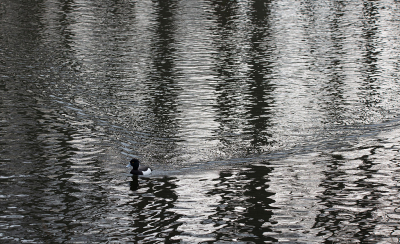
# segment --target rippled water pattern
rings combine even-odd
[[[400,236],[399,160],[400,122],[399,118],[400,2],[395,0],[374,1],[200,0],[95,0],[1,0],[0,9],[0,243],[398,243]],[[125,166],[131,157],[137,157],[154,169],[151,177],[131,178]]]

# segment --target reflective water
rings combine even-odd
[[[399,181],[400,163],[400,122],[399,117],[400,5],[399,1],[324,1],[198,0],[194,1],[162,0],[101,0],[93,1],[71,0],[2,0],[0,7],[0,243],[7,243],[356,243],[397,243],[400,236]],[[126,163],[131,157],[138,157],[155,170],[149,178],[132,178],[127,174]]]

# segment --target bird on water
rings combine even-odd
[[[130,163],[125,167],[133,167],[133,168],[130,172],[130,174],[135,175],[150,175],[152,171],[151,170],[149,167],[145,166],[140,166],[140,161],[137,159],[135,158],[130,161]]]

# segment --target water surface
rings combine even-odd
[[[114,1],[4,0],[0,7],[0,242],[11,243],[278,243],[396,243],[400,237],[398,204],[400,123],[399,116],[400,7],[398,1],[300,1],[220,0],[182,1],[174,0]],[[127,174],[126,163],[136,156],[155,170],[151,177],[132,178]]]

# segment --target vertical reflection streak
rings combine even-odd
[[[272,51],[274,44],[270,25],[271,17],[270,2],[254,0],[252,4],[250,20],[253,28],[250,32],[251,36],[250,43],[251,47],[249,51],[248,63],[251,68],[249,72],[249,87],[248,96],[249,100],[247,107],[247,120],[250,127],[246,133],[250,134],[252,147],[257,151],[262,151],[272,143],[270,130],[272,126],[271,121],[271,108],[275,102],[273,96],[274,87],[271,81],[273,72]]]
[[[181,3],[182,10],[178,16],[179,27],[178,32],[179,37],[177,66],[178,72],[177,82],[182,91],[179,95],[178,100],[180,113],[176,120],[180,127],[178,136],[181,140],[177,143],[181,151],[180,160],[191,163],[211,160],[220,152],[216,149],[218,142],[214,137],[213,132],[217,124],[214,120],[215,116],[215,112],[213,107],[215,103],[215,75],[212,69],[213,65],[212,55],[216,52],[211,44],[212,33],[209,30],[214,23],[209,17],[209,12],[210,6],[205,1],[188,1]]]
[[[245,72],[247,69],[247,64],[243,62],[246,56],[245,50],[236,42],[236,38],[238,38],[248,45],[247,36],[242,32],[247,29],[240,30],[240,24],[241,20],[245,23],[245,16],[240,15],[240,5],[238,1],[216,1],[209,1],[212,7],[215,20],[217,25],[214,30],[214,38],[213,42],[217,51],[214,55],[215,63],[214,70],[218,79],[216,86],[216,122],[218,122],[218,128],[215,132],[216,136],[221,142],[228,155],[236,155],[234,149],[238,147],[247,148],[248,146],[243,134],[246,126],[245,114],[247,84],[246,83],[246,74],[241,70],[241,66],[245,67]]]
[[[213,181],[218,178],[218,174],[215,172],[207,172],[202,174],[192,175],[187,175],[175,183],[177,187],[174,190],[178,198],[174,204],[174,207],[169,210],[179,215],[181,217],[176,221],[182,224],[177,229],[180,234],[173,237],[172,240],[179,240],[185,242],[196,243],[215,240],[215,233],[218,228],[209,218],[217,211],[215,209],[221,197],[218,195],[213,195],[207,194],[213,187]]]
[[[270,197],[275,202],[271,204],[272,210],[272,216],[269,222],[265,225],[272,230],[267,234],[278,239],[278,240],[301,241],[307,242],[311,240],[315,242],[319,242],[323,241],[325,237],[323,235],[319,235],[320,229],[314,227],[320,209],[325,208],[320,202],[319,196],[325,189],[320,185],[324,178],[323,172],[326,166],[321,162],[322,158],[318,153],[312,154],[297,155],[278,162],[269,162],[274,165],[274,169],[269,175],[269,191],[276,193]]]
[[[176,35],[177,27],[176,18],[178,1],[172,0],[164,1],[153,1],[155,10],[154,15],[154,24],[152,27],[153,35],[151,41],[151,67],[148,74],[147,91],[147,98],[146,105],[150,111],[149,112],[152,122],[145,126],[150,130],[148,132],[160,139],[166,139],[166,143],[157,143],[157,150],[160,150],[156,155],[152,155],[153,158],[159,161],[168,157],[168,154],[172,155],[176,147],[175,137],[178,130],[178,125],[176,122],[176,118],[180,112],[178,109],[177,98],[181,90],[176,83]]]
[[[380,30],[378,26],[379,18],[380,18],[377,4],[372,1],[363,1],[363,33],[362,37],[364,38],[363,45],[363,52],[364,50],[363,59],[363,71],[360,73],[365,74],[364,79],[361,89],[360,87],[361,92],[360,97],[365,105],[365,112],[369,114],[370,107],[376,107],[382,101],[379,97],[380,83],[382,82],[377,78],[381,72],[380,66],[378,68],[379,55],[380,57],[378,33]]]

